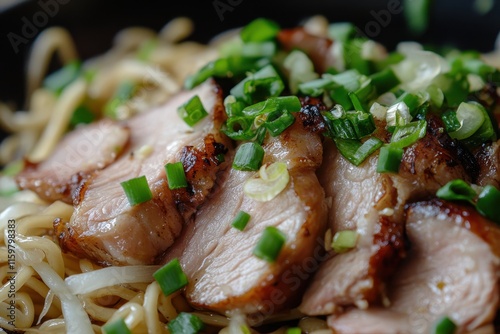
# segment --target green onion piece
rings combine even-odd
[[[438,190],[436,194],[437,197],[443,199],[452,201],[456,200],[460,200],[467,201],[471,203],[477,194],[468,183],[461,179],[457,179],[449,182]]]
[[[168,296],[175,292],[179,290],[188,284],[188,279],[181,267],[178,259],[175,258],[159,269],[153,274],[154,279],[157,281],[164,295]]]
[[[271,136],[275,137],[279,135],[284,131],[291,125],[294,123],[295,119],[293,115],[288,111],[285,110],[283,113],[278,111],[270,114],[267,120],[263,125],[269,132]]]
[[[70,62],[60,69],[46,77],[43,82],[43,86],[57,95],[61,93],[63,89],[77,79],[80,74],[81,67],[81,63],[78,59]]]
[[[352,103],[355,110],[357,111],[361,111],[365,112],[365,108],[358,97],[354,92],[349,92],[348,95]]]
[[[402,160],[403,152],[402,148],[391,147],[390,144],[386,146],[382,146],[380,150],[379,157],[377,165],[377,172],[382,173],[398,173],[400,165]]]
[[[185,103],[177,109],[179,116],[183,119],[185,123],[192,127],[197,124],[197,123],[208,115],[208,114],[203,105],[198,95],[195,95]]]
[[[463,68],[469,73],[475,74],[480,76],[481,78],[485,80],[489,79],[489,76],[493,74],[497,71],[499,70],[495,69],[496,68],[485,63],[480,59],[468,59],[463,62]]]
[[[246,325],[241,325],[240,329],[241,329],[242,334],[252,334],[252,333],[248,326]]]
[[[253,251],[254,255],[268,262],[275,262],[279,255],[286,241],[286,236],[279,230],[275,227],[271,226],[267,226],[264,230],[256,246]]]
[[[427,93],[429,93],[430,100],[432,104],[438,108],[439,108],[443,105],[444,99],[444,94],[442,90],[438,87],[436,85],[432,84],[433,85],[428,86],[426,90]]]
[[[248,142],[250,143],[245,143],[240,146],[237,151],[232,165],[234,169],[246,171],[254,171],[258,170],[261,166],[264,155],[264,150],[261,145],[253,142]]]
[[[475,105],[480,109],[483,114],[485,120],[481,126],[473,135],[466,139],[462,141],[466,146],[471,147],[475,147],[480,145],[488,141],[496,141],[497,137],[496,135],[496,131],[493,125],[490,115],[482,105],[478,103],[474,102],[469,102]]]
[[[182,162],[178,162],[174,163],[168,163],[164,166],[165,168],[169,189],[175,189],[184,188],[188,185],[184,169]]]
[[[224,104],[226,113],[228,117],[241,116],[243,115],[242,110],[245,108],[246,104],[240,101],[237,101],[235,97],[231,95],[228,95],[224,100]]]
[[[457,117],[456,112],[452,110],[449,110],[442,113],[441,118],[445,127],[447,133],[453,132],[457,130],[461,127],[461,125]]]
[[[362,54],[363,46],[367,39],[363,38],[354,38],[349,40],[344,43],[344,60],[347,68],[356,69],[360,73],[365,75],[369,75],[371,71],[371,66],[369,61],[363,58]]]
[[[444,95],[445,101],[448,107],[455,107],[465,100],[469,94],[469,84],[466,76],[459,74],[455,75],[451,75],[451,73],[446,73],[437,77],[434,81],[437,87],[441,89]]]
[[[364,137],[369,135],[374,132],[376,128],[372,114],[361,111],[348,111],[345,116],[351,123],[356,134],[357,139],[360,139]]]
[[[246,43],[249,42],[262,42],[271,40],[276,37],[280,29],[279,25],[276,22],[262,18],[258,18],[251,22],[243,28],[240,34],[241,39]]]
[[[273,42],[265,42],[259,43],[252,42],[243,44],[241,51],[241,55],[245,57],[272,57],[276,52],[276,44]]]
[[[442,318],[437,322],[433,332],[433,334],[454,334],[457,328],[456,324],[448,317],[446,316]]]
[[[370,76],[371,83],[376,89],[377,94],[380,95],[388,91],[398,85],[400,81],[391,68],[387,68],[379,72],[375,73]]]
[[[358,233],[355,231],[349,230],[340,231],[336,232],[333,238],[332,245],[333,250],[337,253],[343,253],[348,251],[356,247],[357,242],[358,238]]]
[[[387,109],[386,116],[387,127],[402,126],[409,124],[412,120],[412,116],[408,107],[405,102],[397,102],[392,105]]]
[[[382,141],[375,137],[371,137],[363,143],[357,140],[342,139],[338,138],[334,139],[334,140],[339,151],[346,159],[356,166],[360,165],[360,164],[374,152],[383,145]]]
[[[104,107],[104,114],[109,117],[114,118],[118,118],[117,111],[118,107],[120,106],[130,99],[134,94],[136,90],[137,86],[134,82],[130,81],[123,81],[117,88],[113,97],[108,101]]]
[[[289,75],[289,84],[290,90],[294,95],[298,92],[300,84],[306,82],[317,79],[318,75],[314,70],[314,64],[307,55],[303,52],[299,50],[294,50],[284,59],[283,64],[284,68],[288,71]]]
[[[104,324],[106,325],[102,326],[102,330],[104,334],[130,334],[131,332],[127,325],[126,324],[123,318],[120,318],[110,323]]]
[[[353,37],[356,35],[356,28],[352,23],[348,22],[340,22],[336,23],[333,23],[329,25],[328,32],[328,37],[335,41],[344,42]]]
[[[271,113],[277,111],[285,111],[296,112],[301,110],[301,104],[299,98],[295,96],[284,96],[280,97],[271,97],[264,101],[251,105],[247,107],[242,110],[242,114],[246,116],[255,117],[262,114]]]
[[[187,313],[182,311],[179,315],[168,323],[168,329],[170,334],[195,334],[200,332],[204,328],[204,324],[200,318],[193,314]]]
[[[481,126],[485,120],[484,114],[481,109],[477,104],[472,103],[462,102],[457,109],[456,116],[461,125],[460,128],[455,131],[448,133],[450,137],[460,140],[465,139],[473,135]]]
[[[145,176],[139,176],[141,177],[134,178],[127,181],[121,182],[121,185],[131,206],[134,206],[138,204],[146,202],[152,199],[152,194]]]
[[[479,212],[486,217],[490,219],[496,223],[500,223],[500,190],[491,185],[488,185],[484,187],[477,200],[476,207]]]
[[[430,0],[404,0],[403,5],[405,18],[409,28],[412,33],[416,35],[420,35],[424,33],[427,29],[429,20]]]
[[[253,122],[254,124],[253,118],[249,117],[230,117],[226,122],[222,128],[221,131],[225,134],[230,138],[234,140],[240,141],[247,140],[252,140],[256,135],[256,130],[252,128]]]
[[[415,116],[417,109],[422,103],[423,102],[421,97],[415,94],[404,92],[395,102],[396,104],[400,102],[404,102],[408,108],[412,116]]]
[[[257,101],[261,101],[271,97],[279,96],[285,87],[283,82],[278,74],[272,65],[268,65],[261,69],[255,73],[251,74],[246,78],[240,82],[230,90],[230,94],[234,96],[238,100],[242,101],[248,104],[256,103]]]
[[[390,146],[397,148],[404,148],[409,146],[425,136],[426,132],[427,122],[424,120],[420,120],[418,121],[412,122],[406,125],[396,127],[390,142]]]
[[[88,124],[93,122],[95,118],[95,116],[89,108],[83,105],[81,105],[75,109],[73,113],[70,121],[70,125],[75,126],[79,124]]]
[[[297,327],[295,327],[287,329],[286,334],[300,334],[302,333],[301,329]]]
[[[243,231],[245,228],[250,219],[251,218],[249,214],[243,211],[239,211],[232,223],[231,226],[237,229],[238,230]]]
[[[272,200],[286,188],[290,179],[287,164],[282,162],[275,162],[268,166],[264,165],[259,169],[259,177],[255,178],[251,178],[246,181],[243,186],[243,192],[248,197],[261,202],[266,202]]]

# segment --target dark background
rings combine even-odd
[[[8,38],[10,32],[23,37],[22,30],[26,20],[33,22],[36,14],[44,10],[38,1],[60,2],[57,13],[37,30],[56,25],[66,27],[74,37],[80,55],[84,59],[103,52],[110,47],[113,36],[121,29],[133,25],[146,26],[158,30],[171,19],[180,15],[188,16],[194,19],[196,26],[195,32],[191,39],[205,42],[217,33],[230,28],[244,25],[256,17],[262,16],[274,19],[280,23],[282,27],[292,27],[308,16],[319,14],[326,16],[331,21],[352,21],[363,31],[369,22],[377,22],[375,16],[388,8],[388,1],[372,0],[329,1],[325,0],[289,1],[237,0],[216,0],[218,4],[225,4],[231,8],[223,12],[223,21],[214,6],[214,0],[197,1],[189,0],[112,1],[98,0],[43,0],[25,1],[19,4],[0,8],[0,101],[12,101],[21,106],[24,88],[24,70],[30,46],[35,37],[27,38],[28,42],[19,45],[19,49],[16,53]],[[464,49],[474,48],[483,51],[491,50],[500,28],[500,2],[496,1],[492,10],[483,16],[473,9],[474,0],[457,1],[449,0],[435,0],[431,8],[429,30],[421,36],[412,36],[406,26],[403,14],[392,15],[385,27],[380,26],[380,33],[374,38],[392,49],[398,41],[405,39],[414,39],[426,43],[451,45]]]

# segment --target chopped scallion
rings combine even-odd
[[[377,165],[377,172],[382,173],[398,173],[402,158],[403,154],[403,149],[401,148],[392,147],[389,145],[385,146],[382,146],[380,150],[379,157]]]
[[[252,104],[266,99],[270,97],[278,97],[285,87],[283,82],[278,74],[272,65],[267,65],[258,71],[250,75],[235,86],[230,90],[230,94],[234,96],[238,100],[242,101],[248,104]]]
[[[177,109],[179,115],[184,121],[187,124],[191,127],[195,126],[198,122],[207,116],[208,114],[203,105],[198,95],[195,95]]]
[[[188,185],[184,169],[182,162],[177,162],[175,163],[168,163],[165,165],[165,169],[168,182],[169,189],[175,189],[184,188]]]
[[[433,333],[434,334],[454,334],[457,328],[456,324],[448,317],[446,316],[440,319],[439,319],[435,326]]]
[[[130,334],[131,332],[127,325],[126,324],[123,318],[120,318],[112,322],[108,323],[101,327],[104,334]]]
[[[204,328],[204,324],[201,319],[197,316],[191,313],[181,312],[179,315],[168,323],[168,329],[171,334],[196,334],[200,332]]]
[[[114,118],[118,118],[117,109],[123,104],[130,99],[131,99],[135,92],[137,86],[134,82],[130,81],[123,81],[117,88],[113,97],[108,101],[104,107],[104,114],[109,117]]]
[[[276,162],[268,166],[264,165],[259,169],[259,175],[260,177],[248,179],[244,184],[243,189],[245,195],[257,201],[266,202],[271,200],[281,193],[287,186],[290,178],[287,167],[287,164],[282,162]]]
[[[463,180],[457,179],[449,182],[438,190],[436,194],[437,197],[443,199],[452,201],[455,200],[460,200],[467,201],[472,203],[473,199],[475,198],[477,194],[469,184]]]
[[[131,206],[146,202],[152,199],[152,194],[145,176],[139,176],[141,177],[134,178],[127,181],[121,182],[121,185]]]
[[[186,275],[183,271],[178,259],[175,258],[159,269],[153,274],[154,279],[157,281],[161,289],[166,296],[168,296],[175,292],[179,290],[188,284],[188,279]]]
[[[253,142],[248,142],[250,143],[245,143],[240,146],[237,151],[232,165],[234,169],[246,171],[254,171],[258,170],[261,166],[264,155],[264,150],[261,145]]]
[[[339,151],[346,159],[356,166],[360,165],[360,164],[374,152],[383,145],[382,141],[375,137],[371,137],[363,143],[358,140],[342,139],[338,138],[334,140]]]
[[[403,148],[407,147],[411,145],[417,141],[425,136],[426,132],[427,122],[424,120],[420,120],[418,121],[409,123],[403,126],[397,126],[391,138],[390,144],[392,147]]]
[[[231,226],[241,231],[243,231],[245,228],[250,219],[251,218],[249,214],[243,211],[239,211],[232,223]]]
[[[256,246],[253,251],[254,255],[268,262],[275,262],[279,255],[286,241],[286,236],[279,230],[273,226],[267,226],[264,230]]]
[[[240,34],[241,39],[246,43],[251,42],[262,42],[271,40],[276,37],[280,29],[279,25],[273,21],[266,19],[262,18],[258,18],[251,22],[243,28]]]
[[[295,327],[287,329],[286,334],[302,334],[302,330],[298,327]]]
[[[79,124],[88,124],[93,122],[95,118],[95,116],[92,112],[87,106],[81,105],[75,109],[71,118],[70,123],[73,127]]]
[[[336,232],[333,238],[332,245],[333,250],[337,253],[343,253],[348,251],[356,247],[357,242],[358,238],[358,233],[355,231],[349,230],[340,231]]]
[[[479,195],[477,200],[476,207],[479,212],[486,217],[490,219],[496,223],[500,223],[500,190],[491,185],[486,185],[483,189]]]
[[[477,104],[473,103],[462,102],[459,106],[456,113],[456,117],[460,124],[460,128],[456,130],[448,133],[450,137],[460,140],[468,138],[474,134],[481,126],[485,120],[484,114],[481,109]]]

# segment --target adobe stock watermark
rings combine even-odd
[[[233,12],[235,8],[236,7],[240,5],[243,1],[244,0],[213,0],[212,4],[221,22],[225,20],[224,15],[227,12]]]
[[[49,20],[59,13],[60,5],[64,5],[70,2],[70,0],[39,0],[37,3],[41,10],[35,12],[29,19],[26,15],[21,18],[22,26],[19,33],[13,32],[12,31],[7,34],[7,37],[16,55],[20,50],[20,46],[25,45],[38,34],[40,30],[47,26]]]

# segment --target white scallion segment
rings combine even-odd
[[[378,97],[375,101],[384,106],[389,106],[393,104],[397,101],[397,98],[394,93],[390,92],[386,92]]]
[[[337,253],[342,253],[347,251],[356,247],[358,238],[358,232],[351,230],[340,231],[336,232],[333,238],[332,245],[333,250]]]
[[[395,104],[388,108],[387,112],[386,117],[387,126],[402,126],[407,124],[411,122],[412,118],[408,106],[404,102],[400,102]]]
[[[400,87],[405,90],[411,92],[416,92],[424,89],[431,84],[431,83],[439,74],[443,72],[441,57],[433,52],[427,51],[419,51],[417,50],[405,55],[405,59],[399,63],[392,66],[392,68],[401,83]]]
[[[427,87],[426,91],[429,95],[430,102],[434,105],[439,108],[441,107],[444,101],[444,94],[442,90],[440,88],[433,84],[431,84],[431,85]]]
[[[280,162],[276,162],[268,166],[264,165],[259,169],[259,178],[252,178],[246,181],[243,188],[245,195],[257,201],[266,202],[271,200],[274,198],[285,189],[289,181],[289,175],[286,163]]]
[[[314,66],[312,62],[304,52],[297,50],[293,50],[284,60],[283,66],[288,70],[289,74],[289,84],[291,92],[295,95],[298,91],[298,85],[304,82],[312,81],[320,76],[314,71]]]
[[[370,108],[370,111],[369,111],[376,120],[381,121],[386,119],[386,115],[388,110],[388,108],[376,102],[374,102]]]
[[[374,61],[380,61],[386,58],[387,54],[386,48],[379,43],[378,43],[372,40],[367,40],[362,44],[361,55],[362,59]]]
[[[481,90],[485,85],[485,83],[483,79],[479,76],[475,74],[469,74],[467,75],[467,79],[469,86],[469,92],[473,92]]]
[[[68,288],[64,281],[59,276],[50,266],[50,265],[44,262],[40,262],[32,265],[35,270],[40,276],[44,283],[51,289],[61,302],[63,316],[65,320],[66,328],[66,333],[78,333],[87,334],[94,333],[89,317],[85,311],[81,302]]]
[[[469,137],[475,133],[481,126],[485,120],[484,115],[481,110],[478,106],[471,103],[463,102],[459,105],[456,114],[457,118],[461,125],[459,129],[453,132],[449,132],[449,136],[455,139],[461,140]]]
[[[149,283],[153,281],[153,273],[159,269],[159,266],[154,266],[134,265],[136,266],[114,267],[109,267],[88,272],[74,275],[67,277],[65,281],[70,291],[74,294],[84,294],[103,288],[119,284],[138,283]]]

